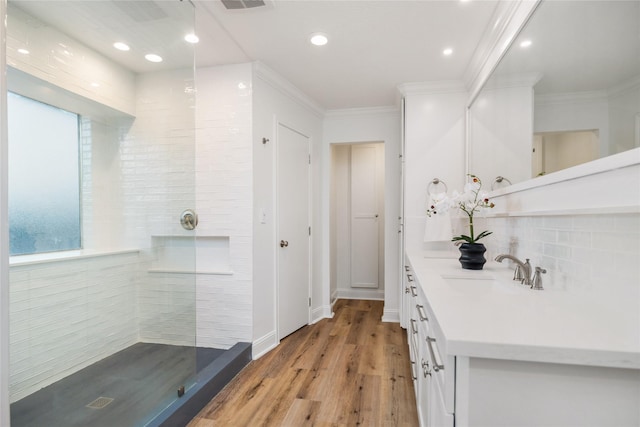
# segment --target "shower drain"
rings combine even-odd
[[[98,409],[102,409],[114,401],[114,399],[113,398],[103,397],[99,397],[87,405],[86,406],[87,408]]]

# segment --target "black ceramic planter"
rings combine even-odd
[[[461,255],[459,260],[463,269],[478,270],[482,270],[486,260],[484,257],[484,254],[486,250],[485,246],[481,243],[462,243],[459,248]]]

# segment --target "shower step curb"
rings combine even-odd
[[[239,342],[197,374],[197,382],[187,393],[184,397],[175,401],[145,426],[152,427],[185,427],[213,397],[251,361],[251,343]]]

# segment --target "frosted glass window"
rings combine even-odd
[[[8,99],[9,179],[9,209],[10,255],[18,255],[77,249],[81,248],[79,158],[79,115],[9,92]]]

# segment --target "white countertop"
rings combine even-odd
[[[613,292],[609,295],[549,290],[535,291],[511,280],[512,268],[489,260],[482,271],[463,270],[457,259],[427,258],[420,252],[407,252],[410,264],[427,298],[427,302],[444,337],[443,350],[448,355],[612,367],[640,369],[640,300],[638,292],[633,295],[623,295]]]

